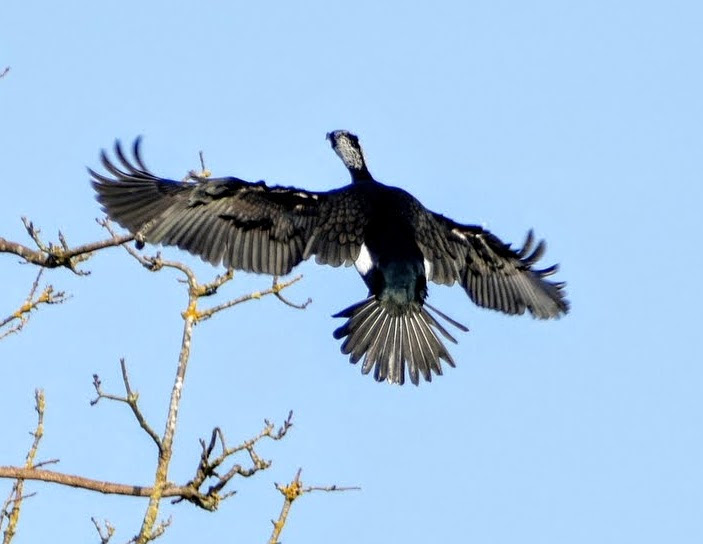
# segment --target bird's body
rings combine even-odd
[[[453,360],[436,333],[455,343],[454,339],[431,313],[462,330],[468,329],[427,304],[428,282],[450,285],[458,281],[476,304],[511,314],[522,314],[526,309],[539,318],[557,317],[568,310],[562,285],[544,279],[556,271],[556,266],[537,271],[532,265],[543,255],[543,242],[534,247],[531,231],[522,249],[515,251],[479,226],[462,225],[430,211],[406,191],[377,182],[370,173],[356,135],[338,130],[328,135],[333,147],[351,174],[352,184],[326,192],[312,192],[290,187],[267,186],[264,182],[250,183],[237,178],[198,179],[194,182],[178,182],[153,176],[141,161],[138,139],[134,148],[134,162],[129,162],[117,144],[118,168],[103,153],[103,164],[113,178],[91,172],[98,197],[108,216],[135,234],[140,241],[181,247],[216,265],[281,276],[314,254],[317,262],[334,266],[354,264],[369,289],[369,297],[335,315],[348,321],[334,332],[336,338],[344,338],[342,349],[354,364],[363,358],[362,372],[374,371],[374,378],[402,384],[407,370],[412,383],[418,384],[420,374],[429,382],[433,373],[442,374],[440,359],[454,366]]]

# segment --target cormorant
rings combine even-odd
[[[457,343],[438,318],[465,332],[467,328],[426,303],[428,281],[450,286],[458,281],[471,299],[480,306],[512,314],[522,314],[527,310],[538,319],[554,318],[566,313],[569,307],[563,290],[564,284],[545,279],[557,271],[557,265],[541,269],[532,268],[545,252],[544,241],[535,245],[532,230],[521,248],[515,250],[481,227],[461,224],[427,209],[407,191],[377,182],[369,171],[357,135],[339,129],[326,135],[351,175],[351,184],[325,192],[313,192],[292,187],[268,186],[262,181],[252,183],[233,177],[197,179],[193,182],[180,182],[152,175],[141,159],[139,138],[134,143],[132,161],[126,157],[119,142],[115,144],[116,161],[111,161],[103,150],[102,162],[109,176],[90,171],[98,199],[109,217],[136,235],[138,242],[178,246],[215,265],[264,274],[285,275],[300,262],[315,254],[316,262],[333,266],[354,264],[370,291],[367,298],[334,315],[348,320],[333,333],[335,338],[344,340],[341,349],[355,364],[363,358],[362,371],[365,375],[373,369],[375,380],[403,384],[407,367],[410,381],[417,385],[420,376],[431,382],[432,373],[442,374],[441,359],[453,367],[455,363],[438,335]]]

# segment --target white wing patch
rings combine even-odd
[[[463,241],[466,242],[467,240],[466,236],[461,232],[457,229],[455,228],[450,232],[453,234]]]
[[[307,192],[293,192],[292,194],[297,197],[302,198],[307,198],[305,199],[311,198],[314,200],[318,200],[318,195],[306,193]]]
[[[367,244],[362,244],[360,248],[358,257],[354,263],[355,266],[360,275],[364,276],[370,271],[374,264],[373,259],[366,245]]]
[[[431,280],[432,276],[432,264],[429,260],[425,258],[423,261],[424,266],[425,276],[427,280]]]

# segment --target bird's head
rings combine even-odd
[[[351,174],[353,183],[359,182],[373,180],[367,168],[363,150],[356,135],[346,130],[335,130],[327,134],[327,138],[330,142],[333,149],[343,162]]]

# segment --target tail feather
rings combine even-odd
[[[420,375],[427,381],[432,381],[432,373],[442,375],[441,359],[451,366],[455,366],[454,361],[436,332],[455,344],[456,340],[427,309],[431,309],[435,314],[463,331],[469,330],[435,308],[413,304],[403,308],[383,302],[372,296],[341,311],[333,316],[348,318],[345,324],[334,331],[334,338],[344,339],[341,349],[343,353],[350,355],[350,362],[355,364],[363,358],[362,373],[367,374],[373,370],[375,380],[403,384],[405,380],[406,370],[411,382],[415,385],[419,384]]]
[[[351,355],[350,360],[355,365],[367,351],[374,339],[375,330],[379,322],[383,315],[380,306],[369,305],[362,308],[355,314],[351,318],[347,324],[348,336],[342,346],[342,351],[347,354]],[[336,337],[340,338],[345,335]]]
[[[432,306],[425,302],[425,306],[441,317],[448,322],[463,332],[467,332],[470,330],[466,326],[460,323],[433,306]]]

